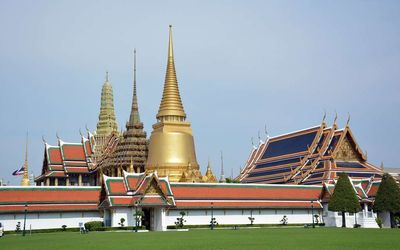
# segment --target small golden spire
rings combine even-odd
[[[156,117],[160,120],[165,120],[162,118],[168,117],[179,118],[174,120],[184,121],[186,118],[179,91],[178,83],[175,70],[173,50],[172,30],[172,26],[170,24],[169,29],[169,36],[168,59],[164,87],[163,94],[158,113]]]
[[[380,167],[382,171],[383,173],[384,171],[384,162],[382,160]]]
[[[21,181],[21,186],[30,186],[29,174],[28,169],[28,133],[27,131],[26,138],[26,150],[25,155],[24,168],[24,172],[23,177]]]
[[[109,73],[110,72],[106,71],[106,77],[105,81],[108,82],[109,80]]]

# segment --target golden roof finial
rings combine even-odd
[[[156,117],[162,120],[161,118],[170,116],[175,117],[181,117],[183,121],[186,117],[182,103],[179,91],[178,83],[175,70],[173,50],[172,31],[172,24],[169,27],[169,40],[168,55],[168,59],[165,80],[163,94],[161,102],[158,113]]]
[[[336,126],[336,123],[338,116],[337,112],[335,111],[334,125]]]
[[[351,115],[350,117],[350,113],[348,113],[348,118],[346,124],[346,126],[349,126]]]
[[[105,79],[107,83],[109,80],[109,73],[110,72],[106,71],[106,79]]]

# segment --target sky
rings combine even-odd
[[[93,132],[98,119],[101,88],[108,70],[113,87],[116,113],[119,129],[124,129],[124,124],[129,118],[132,93],[132,49],[137,48],[137,78],[140,115],[149,137],[156,117],[162,94],[167,59],[168,25],[173,25],[175,63],[181,95],[188,121],[192,124],[198,162],[204,173],[209,159],[214,173],[220,175],[220,151],[223,150],[225,176],[236,176],[252,150],[251,137],[257,143],[258,133],[265,140],[264,126],[272,136],[318,125],[326,111],[328,125],[332,124],[336,111],[339,126],[344,127],[349,113],[351,128],[362,150],[368,152],[368,161],[379,166],[382,160],[386,167],[400,167],[400,159],[396,156],[400,151],[399,135],[400,119],[400,1],[166,1],[39,1],[1,0],[0,5],[0,132],[0,178],[11,184],[18,184],[21,178],[11,176],[12,172],[22,166],[24,160],[26,131],[29,131],[29,168],[37,177],[41,173],[44,151],[43,136],[50,145],[57,145],[56,133],[66,142],[76,142],[80,140],[79,130],[85,131],[85,125]]]

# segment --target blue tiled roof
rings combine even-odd
[[[293,169],[290,167],[284,167],[286,168],[282,168],[273,170],[268,170],[260,172],[253,172],[248,175],[249,178],[254,177],[262,176],[266,176],[275,174],[282,173],[290,172]]]
[[[290,158],[292,159],[288,159],[277,161],[272,162],[264,163],[257,164],[255,168],[257,169],[264,168],[268,168],[281,165],[289,164],[293,163],[297,163],[299,162],[299,158]]]
[[[306,151],[309,145],[310,147],[315,137],[317,132],[315,131],[313,132],[296,136],[276,141],[270,142],[263,156],[262,155],[262,159],[283,155]]]
[[[337,169],[338,168],[366,168],[366,167],[358,162],[336,162]]]
[[[335,135],[332,139],[330,145],[329,144],[328,149],[325,154],[326,155],[330,154],[329,153],[328,151],[330,150],[332,151],[334,150],[341,135],[342,134],[337,134],[339,135]]]
[[[320,161],[316,167],[316,169],[320,169],[324,167],[324,161]]]

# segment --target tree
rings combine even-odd
[[[142,219],[144,216],[144,211],[142,210],[138,210],[134,212],[133,215],[135,218],[135,230],[137,231],[138,228],[140,223],[139,223]]]
[[[342,213],[342,227],[346,227],[345,213],[348,212],[355,213],[361,210],[361,207],[358,198],[352,185],[346,173],[340,173],[339,178],[335,186],[334,192],[329,202],[329,206],[328,207],[329,211],[336,211]]]
[[[390,213],[390,217],[391,227],[395,227],[394,214],[400,211],[400,188],[394,179],[390,174],[386,173],[382,176],[382,180],[377,193],[373,207],[374,211],[380,212],[387,211]]]

